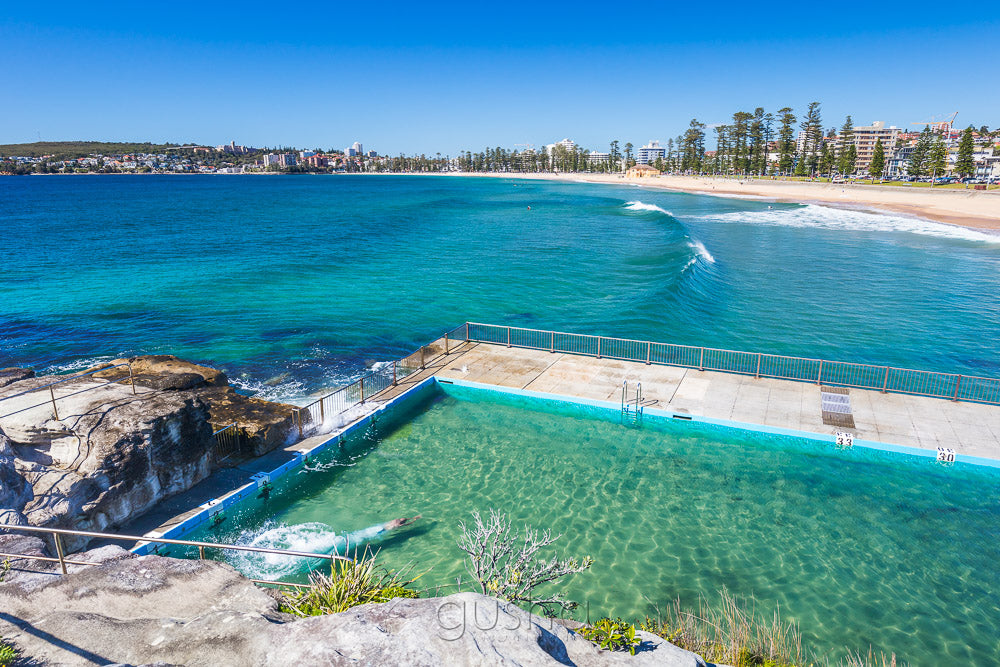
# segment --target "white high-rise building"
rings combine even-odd
[[[666,159],[666,149],[660,146],[659,141],[651,141],[650,143],[638,149],[636,159],[637,164],[650,164],[655,162],[657,158],[662,159]]]
[[[351,157],[360,156],[364,154],[363,147],[360,142],[354,142],[351,147],[344,149],[345,156]]]
[[[561,141],[551,144],[545,146],[546,154],[552,155],[553,151],[556,146],[562,146],[567,152],[571,152],[576,148],[576,143],[569,139],[566,138]]]

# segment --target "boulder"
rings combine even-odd
[[[110,370],[95,373],[94,377],[102,379],[120,379],[124,381],[129,378],[129,369],[124,367],[112,368],[123,364],[130,364],[133,376],[138,384],[161,390],[182,390],[208,386],[221,387],[228,386],[228,379],[222,371],[182,360],[173,355],[141,355],[133,357],[116,359],[93,369],[106,367]]]
[[[275,599],[227,565],[211,561],[189,561],[147,556],[113,561],[60,576],[0,583],[0,635],[40,664],[144,663],[159,662],[190,665],[295,665],[318,664],[343,665],[378,664],[434,665],[609,665],[705,667],[703,659],[653,636],[642,633],[643,643],[635,657],[627,653],[603,651],[560,624],[525,612],[513,605],[470,592],[441,598],[397,599],[384,604],[363,605],[335,615],[299,619],[280,613]]]
[[[0,369],[0,388],[21,380],[33,377],[35,374],[33,370],[24,368],[11,367],[11,368]]]

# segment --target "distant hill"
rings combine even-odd
[[[168,143],[164,144],[82,141],[64,141],[62,142],[38,142],[18,144],[0,144],[0,157],[18,156],[37,157],[52,155],[55,160],[69,159],[87,156],[94,153],[106,155],[113,155],[127,153],[159,153],[166,149],[188,144]]]

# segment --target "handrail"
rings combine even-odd
[[[424,351],[428,346],[422,344],[419,348],[405,355],[400,359],[393,359],[392,364],[391,382],[385,377],[381,370],[370,371],[348,384],[338,388],[304,406],[296,408],[294,419],[298,427],[300,439],[304,434],[302,412],[309,412],[314,408],[318,409],[320,423],[327,418],[325,402],[341,394],[345,394],[353,388],[359,389],[359,400],[353,403],[348,403],[349,399],[344,401],[345,405],[335,412],[331,412],[331,416],[342,414],[355,405],[365,402],[383,391],[398,384],[398,368],[403,367],[402,362],[420,353],[420,367],[422,371],[426,366],[427,360],[424,355]],[[464,323],[442,334],[445,344],[444,356],[450,354],[449,343],[449,336],[468,325]],[[366,383],[369,390],[366,394]]]
[[[353,562],[353,559],[335,554],[316,553],[209,542],[115,534],[91,531],[5,524],[0,524],[0,530],[19,531],[53,534],[58,558],[53,558],[30,555],[0,554],[24,559],[56,561],[60,563],[62,573],[67,574],[66,563],[74,564],[93,565],[82,561],[70,561],[65,556],[61,536],[65,535],[105,539],[114,541],[133,542],[146,542],[199,547],[199,559],[204,559],[204,549],[209,548],[224,550],[233,550],[282,555],[303,558],[312,558],[329,560],[332,565],[337,560]],[[282,582],[272,582],[261,579],[262,583],[282,584]]]
[[[1000,379],[860,363],[693,346],[564,332],[466,322],[466,341],[609,358],[754,376],[876,390],[886,393],[890,392],[1000,405]],[[592,345],[596,342],[596,352],[571,342],[582,340]],[[486,335],[477,337],[473,335],[473,327],[481,327]],[[570,342],[556,345],[557,336],[568,338]]]
[[[68,382],[101,372],[107,371],[126,366],[129,370],[129,379],[133,395],[137,394],[131,363],[128,362],[111,366],[107,366],[73,376],[0,398],[0,402],[23,396],[46,389],[50,390],[50,398],[55,418],[59,420],[56,401],[100,388],[112,384],[116,384],[122,381],[124,377],[111,380],[103,384],[87,388],[57,397],[54,393],[53,387]],[[1,419],[29,410],[46,405],[49,401],[26,407],[0,416]]]

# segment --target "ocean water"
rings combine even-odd
[[[421,574],[416,587],[448,593],[459,577],[470,580],[457,544],[460,522],[471,522],[471,511],[502,510],[518,529],[525,524],[562,534],[554,547],[562,556],[593,556],[595,565],[556,588],[582,604],[577,617],[609,615],[638,620],[677,599],[696,609],[700,597],[717,604],[720,589],[755,598],[757,610],[767,618],[775,611],[800,624],[806,646],[836,662],[849,650],[891,650],[910,665],[988,665],[1000,660],[1000,603],[995,593],[1000,583],[1000,472],[963,464],[944,467],[931,460],[862,449],[838,450],[834,445],[648,417],[640,429],[621,426],[614,409],[604,413],[567,404],[449,386],[446,393],[388,420],[311,461],[305,469],[278,481],[269,497],[246,500],[215,528],[201,527],[191,538],[326,553],[343,552],[344,536],[369,529],[367,542],[384,565]],[[323,567],[322,562],[235,553],[217,554],[253,577],[304,582],[308,566]],[[370,528],[392,518],[424,515],[414,526],[374,537]]]
[[[0,364],[64,372],[128,353],[170,353],[223,368],[240,387],[264,397],[296,401],[355,376],[373,363],[400,356],[465,320],[984,375],[1000,376],[1000,237],[910,218],[824,207],[663,192],[630,185],[611,186],[484,178],[363,176],[286,177],[82,176],[78,177],[0,177]]]

